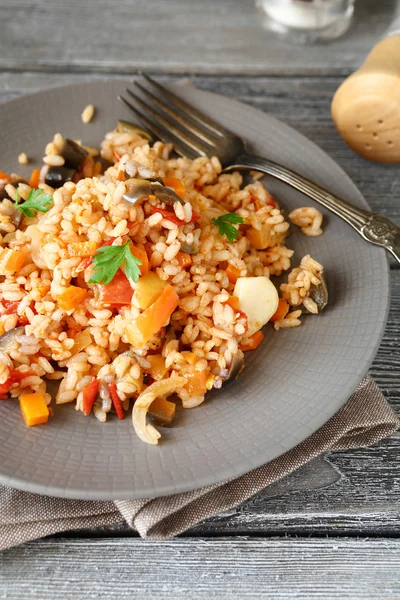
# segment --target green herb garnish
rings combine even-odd
[[[134,282],[137,282],[140,276],[140,271],[139,267],[143,263],[131,253],[130,246],[130,241],[121,246],[104,246],[99,248],[93,258],[94,273],[87,283],[101,283],[105,285],[109,284],[113,279],[121,266],[125,263],[125,272],[127,277]]]
[[[243,223],[243,218],[235,213],[228,213],[216,218],[212,218],[212,223],[219,228],[219,232],[221,236],[224,235],[227,237],[228,241],[232,243],[232,242],[236,240],[238,236],[238,229],[232,224],[239,224]]]
[[[20,204],[19,192],[17,188],[16,193],[15,206],[24,216],[29,217],[35,217],[35,211],[38,211],[44,213],[48,212],[50,204],[52,203],[52,197],[41,189],[32,189],[29,193],[27,200]]]

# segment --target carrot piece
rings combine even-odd
[[[145,369],[144,368],[144,372],[148,374],[155,380],[161,380],[164,376],[168,369],[165,364],[165,360],[163,356],[159,354],[155,354],[153,355],[149,355],[145,358],[150,362],[150,367]]]
[[[126,327],[126,335],[130,344],[137,348],[143,347],[153,335],[157,333],[166,323],[177,306],[179,301],[178,294],[173,286],[169,285],[163,289],[156,301],[151,305],[132,323]]]
[[[275,313],[274,313],[270,319],[271,322],[275,322],[284,319],[289,310],[289,306],[288,302],[284,299],[280,297],[278,307]]]
[[[236,296],[230,296],[226,303],[228,305],[234,310],[237,311],[239,310],[239,298]]]
[[[184,356],[186,360],[189,364],[193,365],[197,362],[198,358],[196,354],[190,351],[184,351],[180,353]]]
[[[4,172],[0,170],[0,180],[7,182],[5,183],[7,184],[12,182],[12,178],[7,174]]]
[[[68,253],[70,257],[84,257],[93,256],[96,252],[98,248],[98,244],[96,242],[92,242],[88,241],[89,242],[80,242],[72,243],[68,245]]]
[[[31,176],[29,180],[29,184],[31,188],[38,188],[40,180],[40,170],[38,169],[34,169],[31,174]]]
[[[235,284],[237,280],[240,276],[240,270],[235,267],[231,264],[228,264],[228,266],[225,271],[227,275],[230,282],[234,284]]]
[[[98,379],[93,379],[90,383],[83,388],[83,414],[87,416],[91,411],[99,390],[100,383]]]
[[[138,259],[140,260],[142,264],[139,268],[142,276],[146,275],[149,271],[149,263],[147,254],[145,250],[136,246],[134,246],[131,242],[130,247],[131,253]]]
[[[44,394],[40,392],[20,395],[20,408],[25,422],[27,426],[33,426],[45,423],[48,421],[49,414],[49,410],[46,404]]]
[[[164,180],[164,186],[172,188],[178,196],[182,199],[184,199],[186,190],[183,182],[181,179],[174,177],[165,177]]]
[[[150,406],[148,411],[150,415],[157,419],[160,423],[170,425],[175,415],[176,410],[176,406],[174,403],[167,400],[165,398],[159,397],[154,400]]]
[[[19,271],[24,264],[30,252],[29,250],[22,249],[20,250],[4,249],[1,255],[0,262],[0,274],[2,270],[6,273],[10,273]]]
[[[126,180],[126,176],[124,171],[122,170],[118,172],[117,180],[120,181],[125,182]]]
[[[239,348],[244,351],[253,350],[258,347],[264,338],[264,336],[261,330],[259,330],[254,333],[245,344],[240,343]]]
[[[185,390],[187,391],[190,396],[201,396],[205,394],[209,388],[207,384],[210,377],[210,373],[206,371],[197,371],[188,377],[188,382],[185,386]]]
[[[189,268],[191,267],[192,263],[192,259],[190,254],[183,252],[178,252],[176,256],[179,266],[184,269]]]
[[[57,302],[59,307],[64,310],[68,311],[73,310],[83,303],[87,295],[87,290],[72,285],[67,288],[60,294],[57,297]]]
[[[124,419],[125,415],[122,405],[122,403],[117,391],[117,388],[115,382],[110,382],[108,386],[110,393],[112,402],[117,415],[119,419]]]
[[[38,285],[36,289],[43,298],[50,290],[50,285],[46,284]]]

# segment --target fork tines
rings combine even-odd
[[[137,81],[133,81],[138,92],[126,87],[129,99],[123,96],[117,98],[134,112],[144,126],[154,135],[165,142],[173,143],[175,149],[179,154],[193,158],[200,156],[212,155],[215,150],[216,142],[230,133],[224,128],[209,117],[205,115],[146,74],[142,74],[152,89],[146,87]]]

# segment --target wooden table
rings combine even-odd
[[[371,448],[335,453],[322,458],[227,514],[215,516],[178,539],[166,542],[144,542],[125,527],[74,532],[35,542],[4,552],[1,572],[0,599],[25,599],[152,598],[400,598],[399,435],[394,435]],[[253,0],[169,0],[86,0],[0,0],[0,100],[6,100],[40,88],[92,78],[134,74],[140,67],[159,74],[164,81],[190,77],[198,87],[240,99],[292,125],[329,153],[350,174],[372,207],[400,223],[400,182],[398,166],[378,166],[355,156],[339,137],[330,120],[330,101],[342,78],[356,68],[386,29],[392,16],[393,1],[364,0],[358,4],[355,24],[347,36],[329,45],[314,47],[295,47],[263,30]],[[394,408],[400,405],[400,268],[392,263],[392,306],[387,329],[371,373]]]

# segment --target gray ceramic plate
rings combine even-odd
[[[85,418],[68,405],[55,407],[55,416],[47,426],[25,428],[16,402],[2,402],[0,408],[0,483],[35,492],[73,498],[98,499],[141,498],[183,492],[240,475],[274,458],[298,444],[323,424],[344,404],[366,372],[379,346],[386,322],[389,297],[388,266],[384,251],[365,242],[348,226],[332,215],[326,214],[324,236],[310,239],[295,231],[287,244],[296,250],[295,261],[308,252],[325,265],[331,304],[321,316],[305,318],[301,328],[276,332],[267,326],[264,344],[253,353],[247,354],[246,368],[238,381],[211,395],[200,408],[180,412],[175,427],[164,430],[159,446],[147,446],[136,437],[129,418],[122,422],[115,418],[103,425],[91,417]],[[40,162],[45,144],[58,131],[92,146],[97,145],[105,132],[112,129],[118,117],[129,118],[115,98],[124,87],[123,80],[93,82],[48,90],[12,101],[0,107],[1,169],[8,171],[15,169],[27,175],[32,167],[17,168],[17,155],[23,151]],[[367,207],[365,200],[347,176],[326,154],[296,131],[257,110],[223,97],[188,87],[178,88],[184,97],[250,141],[253,151],[288,165],[361,207]],[[266,184],[287,209],[311,203],[300,194],[272,180]],[[80,112],[89,103],[96,104],[96,118],[88,125],[82,125]]]

